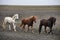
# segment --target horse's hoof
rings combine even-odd
[[[48,32],[48,34],[53,34],[50,32]]]
[[[6,31],[4,28],[3,31]]]
[[[34,31],[31,32],[34,33]]]
[[[50,34],[50,32],[47,33]]]
[[[47,33],[47,31],[44,32]]]
[[[23,32],[28,32],[26,30]]]
[[[55,34],[53,32],[50,34]]]
[[[39,32],[39,34],[40,34],[40,33]]]
[[[15,30],[14,30],[15,32],[17,31]]]
[[[11,29],[8,30],[11,31]]]

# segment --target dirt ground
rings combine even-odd
[[[38,10],[24,9],[20,9],[16,10],[18,9],[12,10],[4,9],[0,9],[0,20],[2,20],[5,16],[11,16],[16,13],[18,13],[20,18],[20,19],[19,20],[19,21],[22,21],[20,20],[22,18],[29,17],[29,16],[33,15],[37,16],[37,23],[34,23],[33,27],[34,25],[34,33],[31,32],[31,29],[27,32],[22,31],[24,30],[19,29],[19,27],[17,27],[17,31],[15,32],[11,30],[8,30],[8,25],[7,28],[4,32],[1,26],[0,27],[0,40],[60,40],[60,10]],[[38,33],[39,25],[41,19],[47,19],[51,16],[56,17],[57,21],[56,20],[56,24],[57,25],[53,26],[53,34],[48,34],[44,32],[44,26],[42,29],[41,34]],[[20,16],[20,14],[23,16],[23,17]],[[19,22],[17,22],[17,23],[21,23]],[[48,27],[47,30],[49,30]],[[20,11],[19,12],[19,10],[20,10]],[[23,10],[23,11],[22,12],[22,10]],[[0,22],[1,24],[1,21]],[[27,30],[27,27],[26,28]]]

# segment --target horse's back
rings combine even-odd
[[[22,21],[23,24],[29,24],[27,25],[33,24],[33,20],[34,22],[36,18],[35,16],[29,16],[31,17],[23,18]]]
[[[47,26],[49,22],[49,21],[45,19],[41,19],[43,20],[40,20],[40,25],[46,25]]]
[[[5,20],[12,20],[12,18],[10,17],[5,17]]]
[[[39,21],[42,22],[44,23],[48,21],[46,19],[42,19],[42,20]]]
[[[15,21],[10,17],[5,17],[4,21],[7,22],[11,23],[11,22]]]
[[[28,18],[24,18],[23,20],[22,18],[22,23],[24,24],[28,24],[29,23],[29,19]]]

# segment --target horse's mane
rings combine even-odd
[[[29,16],[31,17],[23,18],[21,19],[24,20],[33,20],[31,19],[35,20],[37,17],[36,16]],[[34,17],[34,19],[32,18]]]
[[[13,20],[15,16],[19,14],[16,14],[12,16]]]
[[[50,17],[48,20],[50,21],[57,18],[53,17]]]
[[[23,18],[22,17],[22,21],[24,19],[28,20],[26,19],[30,19],[34,16],[29,16],[31,17]]]
[[[47,20],[50,21],[52,24],[56,22],[56,18],[55,17],[51,17]]]

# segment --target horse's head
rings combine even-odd
[[[55,17],[53,21],[54,25],[56,24],[56,19]]]
[[[14,19],[19,19],[19,18],[18,14],[15,14],[14,17]]]
[[[32,19],[36,24],[36,18],[38,17],[34,16],[33,15]]]
[[[55,25],[56,19],[55,17],[50,17],[48,20],[53,24]]]

